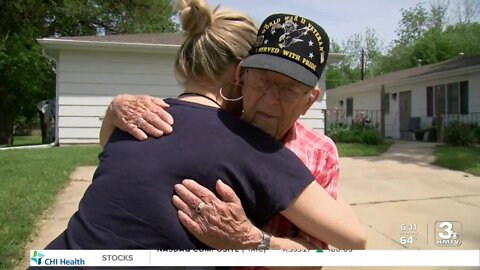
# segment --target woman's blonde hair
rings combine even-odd
[[[176,4],[183,30],[185,31],[185,39],[177,55],[175,66],[177,75],[183,80],[207,81],[211,83],[218,81],[220,77],[228,66],[232,64],[240,61],[247,56],[256,39],[257,29],[253,21],[246,15],[237,11],[227,10],[223,10],[218,7],[211,11],[205,0],[177,0]]]

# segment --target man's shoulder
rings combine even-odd
[[[296,144],[300,144],[316,149],[325,151],[329,151],[336,150],[336,146],[332,139],[325,135],[309,127],[303,123],[299,119],[295,123],[296,140]]]

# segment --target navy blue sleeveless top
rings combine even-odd
[[[139,141],[121,130],[115,130],[99,157],[100,161],[92,182],[79,204],[79,209],[70,220],[67,229],[60,236],[47,246],[47,249],[209,249],[183,228],[177,217],[177,211],[171,201],[174,194],[174,185],[186,178],[193,179],[214,192],[216,179],[221,179],[233,188],[241,200],[246,213],[255,225],[260,227],[266,223],[271,216],[287,208],[291,202],[314,178],[310,172],[296,156],[269,135],[222,110],[180,100],[168,99],[169,106],[168,111],[175,120],[172,134],[159,138],[150,138],[145,141]]]

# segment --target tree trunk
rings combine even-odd
[[[13,145],[13,129],[15,117],[16,111],[15,113],[15,108],[14,101],[11,95],[8,95],[5,90],[0,88],[0,145]]]

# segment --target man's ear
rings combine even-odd
[[[305,115],[309,109],[313,104],[320,96],[321,92],[320,88],[317,86],[311,90],[308,98],[308,102],[306,103],[304,108],[302,112],[302,115]]]

